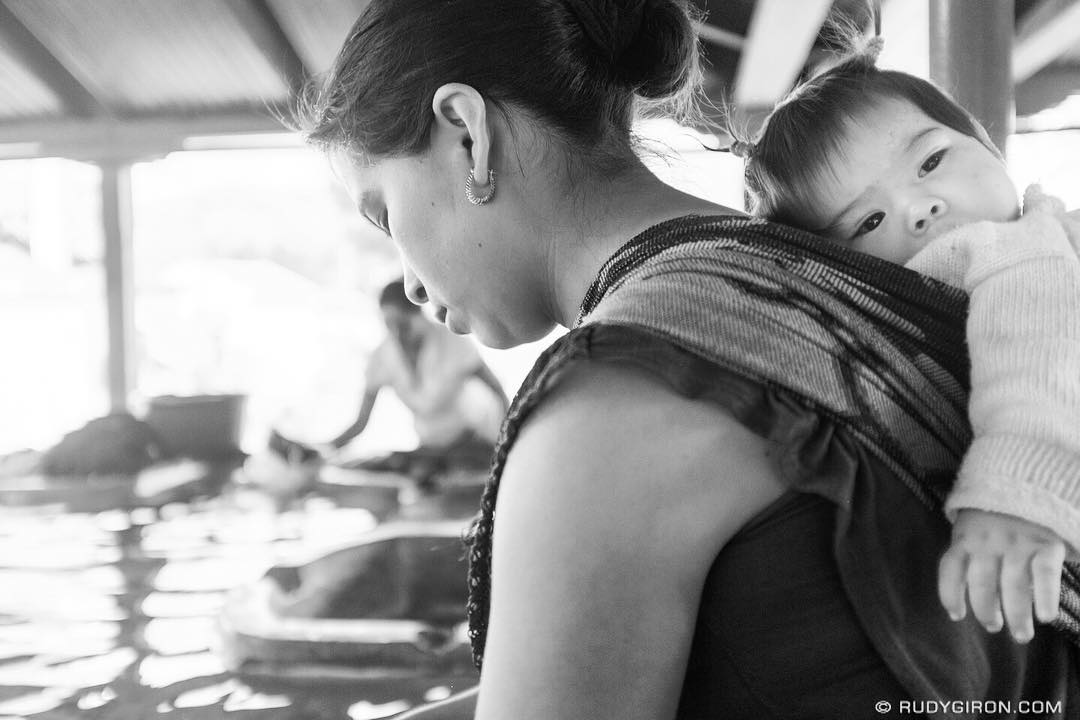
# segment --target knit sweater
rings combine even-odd
[[[1075,549],[1080,549],[1080,223],[1064,217],[1060,203],[1031,187],[1025,197],[1025,215],[1017,221],[1004,223],[982,222],[967,225],[934,239],[906,266],[970,293],[970,305],[966,331],[971,361],[971,390],[969,411],[974,437],[944,508],[952,520],[963,507],[1017,516],[1051,529]]]

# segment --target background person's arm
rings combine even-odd
[[[509,408],[509,400],[504,388],[489,366],[481,360],[479,365],[475,369],[473,374],[482,382],[492,390],[499,399],[504,413]]]
[[[331,445],[339,449],[345,446],[365,429],[369,419],[379,391],[378,386],[365,390],[356,419],[350,426],[331,441]]]
[[[478,720],[579,720],[662,720],[676,713],[705,577],[720,548],[744,522],[783,492],[767,444],[714,406],[682,398],[640,371],[614,366],[580,368],[562,384],[527,423],[512,450],[502,478],[494,534],[491,612],[477,714]]]
[[[427,414],[444,407],[461,392],[466,382],[477,373],[478,368],[484,364],[476,347],[470,339],[451,335],[433,339],[432,352],[437,353],[435,363],[418,362],[416,379],[412,387],[394,387],[403,402],[417,414]],[[492,374],[492,382],[499,383]]]

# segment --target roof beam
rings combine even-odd
[[[1017,119],[1017,131],[1021,133],[1021,123],[1026,130],[1038,127],[1049,129],[1042,125],[1046,118],[1040,118],[1037,122],[1027,117],[1055,107],[1080,89],[1080,65],[1058,65],[1043,69],[1022,83],[1017,84],[1015,92],[1015,100]]]
[[[1028,12],[1017,31],[1013,54],[1013,80],[1018,83],[1024,81],[1080,43],[1080,0],[1044,0]]]
[[[66,111],[73,115],[83,117],[109,116],[113,113],[58,60],[4,3],[0,0],[0,43],[27,70],[35,76],[59,98]]]
[[[64,157],[77,160],[126,159],[160,156],[183,148],[185,139],[196,136],[253,135],[290,132],[269,114],[238,110],[233,112],[203,113],[190,117],[150,117],[138,119],[78,119],[42,120],[0,124],[0,159],[47,157]]]
[[[266,0],[230,0],[223,4],[233,12],[239,23],[277,72],[282,76],[292,92],[297,93],[311,74],[288,37],[285,33]]]
[[[734,100],[736,107],[747,109],[770,107],[782,98],[791,88],[807,60],[809,53],[832,4],[833,0],[801,0],[795,3],[788,0],[758,0],[754,8],[744,50],[741,56],[736,74]]]
[[[704,40],[718,46],[734,50],[742,50],[745,45],[746,39],[741,35],[705,22],[697,22],[693,25],[699,37]]]

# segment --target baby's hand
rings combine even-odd
[[[953,528],[952,544],[942,557],[939,567],[939,597],[945,609],[955,621],[966,615],[965,590],[975,617],[991,632],[1000,631],[1006,619],[1013,636],[1018,642],[1028,642],[1034,635],[1032,607],[1036,618],[1043,623],[1052,621],[1058,615],[1061,575],[1067,550],[1064,541],[1049,529],[1013,516],[971,509],[961,509]]]
[[[1024,195],[1023,210],[1025,215],[1034,212],[1039,212],[1060,217],[1067,214],[1063,201],[1056,197],[1045,193],[1041,185],[1033,184],[1026,188]]]

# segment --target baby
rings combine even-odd
[[[966,615],[965,590],[974,615],[989,631],[1001,630],[1006,620],[1015,639],[1024,643],[1035,634],[1031,611],[1040,622],[1051,622],[1058,613],[1061,572],[1068,551],[1080,548],[1080,223],[1065,213],[1059,202],[1029,188],[1022,217],[1016,192],[1001,157],[978,122],[932,84],[908,74],[875,68],[879,40],[863,51],[802,85],[774,109],[755,143],[736,142],[732,149],[744,157],[746,186],[753,214],[808,230],[846,246],[910,268],[967,291],[970,295],[967,335],[972,365],[969,414],[975,436],[945,507],[954,524],[953,539],[939,566],[939,598],[955,621]]]

